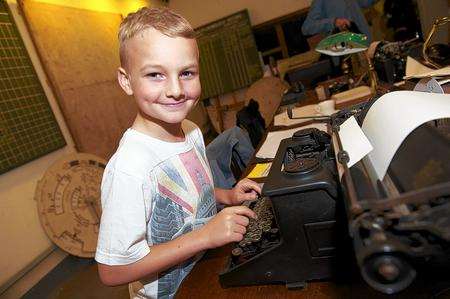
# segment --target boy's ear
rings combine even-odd
[[[131,96],[133,93],[131,86],[129,77],[125,70],[121,67],[119,67],[117,72],[118,80],[119,84],[126,94]]]

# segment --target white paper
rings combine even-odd
[[[308,125],[287,130],[268,132],[266,139],[256,155],[256,157],[261,158],[268,158],[273,159],[275,156],[278,149],[280,143],[283,139],[292,137],[295,132],[301,129],[310,128],[316,128],[323,131],[327,131],[327,127],[325,123],[313,123],[315,124]]]
[[[412,77],[419,74],[427,73],[431,71],[433,71],[434,70],[420,63],[416,60],[409,56],[407,58],[405,76],[403,77],[407,78],[408,77]]]
[[[365,156],[372,151],[373,148],[369,141],[353,116],[352,116],[339,126],[339,135],[343,149],[348,153],[349,157],[349,161],[347,164],[348,167],[351,167]]]
[[[282,112],[282,113],[275,115],[274,120],[274,126],[290,126],[299,124],[313,120],[311,119],[289,119],[288,114],[287,116],[287,111]],[[310,105],[298,107],[292,109],[292,113],[293,117],[317,116],[319,117],[324,115],[318,112],[316,103],[315,105]],[[340,110],[335,110],[331,114],[325,114],[330,115]]]
[[[423,65],[414,59],[408,56],[407,58],[406,69],[404,79],[416,78],[437,77],[442,76],[446,76],[450,75],[450,66],[445,67],[437,70],[434,70],[428,67]]]
[[[410,91],[396,91],[384,95],[377,100],[369,110],[365,118],[362,128],[373,147],[372,151],[368,156],[379,179],[383,178],[392,159],[395,153],[405,138],[415,129],[424,123],[435,119],[446,118],[450,118],[450,95]]]

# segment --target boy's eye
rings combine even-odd
[[[190,78],[194,76],[194,72],[192,71],[184,71],[179,75],[183,78]]]
[[[155,72],[151,72],[153,73],[149,73],[145,76],[152,78],[153,79],[162,79],[164,78],[163,74]]]

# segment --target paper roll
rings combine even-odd
[[[379,179],[383,178],[393,157],[405,138],[415,129],[426,122],[437,119],[446,118],[450,118],[450,95],[429,93],[410,91],[396,91],[384,95],[377,100],[369,110],[365,118],[362,128],[373,147],[372,151],[368,156]],[[420,155],[420,148],[416,154]]]

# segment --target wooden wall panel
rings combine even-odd
[[[73,138],[79,151],[94,154],[107,159],[115,150],[121,135],[127,127],[131,125],[136,109],[133,99],[127,96],[120,88],[116,80],[116,70],[119,65],[117,32],[121,19],[121,15],[117,14],[86,10],[25,0],[20,2],[20,6],[47,74],[50,79],[57,98]]]

